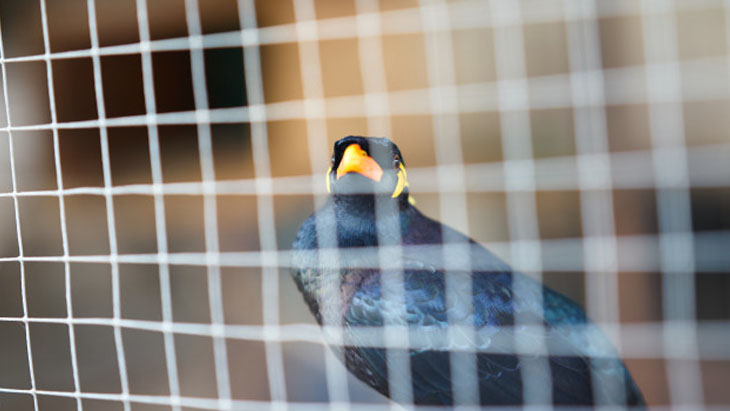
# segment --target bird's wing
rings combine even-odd
[[[349,328],[380,326],[385,324],[398,325],[407,325],[420,332],[418,336],[425,339],[417,343],[419,348],[409,350],[410,366],[414,399],[419,403],[443,404],[451,402],[451,375],[449,351],[460,348],[443,339],[444,333],[450,321],[457,324],[475,324],[482,335],[482,343],[500,332],[499,326],[484,328],[482,318],[489,319],[491,324],[498,325],[508,313],[507,305],[493,304],[476,317],[467,302],[471,299],[471,279],[468,273],[456,274],[457,278],[449,283],[455,293],[454,298],[447,301],[445,294],[445,273],[416,260],[406,260],[400,281],[395,275],[396,286],[403,286],[406,309],[405,313],[397,309],[403,305],[394,304],[381,297],[382,286],[380,281],[366,281],[359,284],[350,301],[344,317],[345,323]],[[348,366],[357,376],[387,395],[388,386],[387,355],[383,348],[366,348],[356,341],[348,350]],[[492,387],[504,385],[500,390],[507,392],[514,390],[509,379],[498,380],[507,373],[519,373],[517,360],[509,355],[480,357],[479,365],[480,381],[492,380]],[[470,335],[461,340],[472,346],[477,343],[469,341]],[[434,330],[433,340],[429,340],[428,330]],[[390,275],[383,271],[382,276]]]
[[[622,403],[632,405],[643,405],[643,399],[639,390],[610,342],[595,324],[588,320],[583,309],[576,303],[567,297],[520,273],[513,273],[512,305],[515,317],[522,320],[527,319],[527,324],[541,324],[545,331],[536,333],[515,326],[515,340],[543,344],[549,356],[532,356],[536,359],[547,359],[549,375],[544,376],[551,379],[553,400],[557,403],[589,404],[605,402],[612,404]],[[475,279],[486,277],[490,274],[475,274]],[[523,357],[529,361],[530,357]]]
[[[617,398],[610,385],[625,384],[630,398],[636,396],[638,391],[603,335],[587,321],[581,308],[567,298],[522,275],[503,272],[450,273],[449,283],[455,295],[447,303],[445,273],[419,261],[405,260],[402,281],[407,310],[404,315],[380,296],[382,289],[379,280],[362,284],[352,296],[345,317],[345,324],[350,327],[390,324],[409,325],[416,330],[447,329],[449,324],[474,325],[476,336],[468,336],[463,339],[482,351],[477,356],[477,369],[482,400],[491,403],[516,404],[522,401],[523,367],[527,364],[548,365],[532,374],[542,381],[551,380],[553,400],[557,403],[591,404],[594,397],[592,379],[598,378],[597,385],[609,399]],[[414,398],[420,403],[449,403],[452,393],[449,351],[460,348],[445,344],[442,338],[429,346],[409,351]],[[368,378],[371,385],[387,390],[388,373],[386,352],[382,348],[353,348],[351,354],[362,368],[360,378]],[[515,338],[528,343],[543,341],[549,351],[555,349],[559,354],[546,357],[527,354],[519,358],[513,355]],[[529,324],[542,324],[547,331],[542,334],[528,328],[515,327],[515,314]],[[514,295],[513,278],[522,282],[519,295]],[[581,332],[580,324],[585,325],[585,332]],[[473,308],[467,306],[471,297]]]

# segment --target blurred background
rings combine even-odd
[[[324,345],[295,337],[272,342],[239,336],[263,324],[316,324],[290,278],[286,258],[299,226],[325,198],[324,183],[332,142],[346,135],[389,136],[404,152],[412,192],[421,211],[467,233],[513,265],[578,301],[611,337],[651,406],[729,407],[730,350],[730,329],[730,2],[719,0],[635,1],[201,0],[1,0],[2,87],[0,103],[0,365],[0,409],[34,409],[31,386],[43,391],[36,399],[41,410],[151,410],[171,410],[170,394],[203,401],[183,403],[185,410],[214,409],[221,394],[247,406],[264,405],[274,397],[294,403],[328,402]],[[386,400],[348,374],[350,401],[385,405]],[[239,331],[238,337],[220,338],[207,326],[217,322]],[[282,251],[274,263],[263,263],[262,251]],[[175,332],[163,332],[161,321],[173,322]],[[73,398],[74,391],[109,395]],[[120,394],[126,389],[134,398],[125,405]]]

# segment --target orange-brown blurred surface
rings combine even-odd
[[[411,189],[423,213],[456,226],[511,261],[510,193],[506,191],[504,121],[514,110],[500,109],[498,53],[494,28],[456,12],[474,7],[482,14],[484,1],[447,1],[444,30],[426,34],[418,1],[312,0],[317,39],[277,41],[297,32],[297,8],[292,1],[255,1],[257,23],[268,43],[246,50],[235,40],[209,48],[217,36],[241,31],[238,6],[245,2],[200,0],[198,10],[204,50],[181,50],[174,41],[190,35],[183,0],[147,0],[149,38],[160,47],[151,52],[152,99],[158,113],[183,113],[149,128],[140,49],[114,53],[111,47],[139,43],[138,10],[133,0],[95,0],[98,40],[102,50],[96,79],[91,54],[72,54],[91,48],[86,1],[45,0],[50,54],[54,53],[50,64],[56,123],[68,123],[53,133],[47,71],[42,55],[45,51],[40,3],[0,0],[6,96],[0,106],[0,246],[0,317],[23,317],[17,221],[25,257],[63,256],[65,240],[69,256],[108,256],[111,252],[109,218],[114,219],[116,251],[121,255],[169,253],[205,253],[212,242],[224,253],[261,251],[262,211],[272,212],[277,250],[289,250],[299,224],[313,212],[317,200],[308,177],[325,173],[332,143],[345,135],[388,136],[400,146],[408,166]],[[661,230],[658,190],[653,172],[652,108],[648,100],[644,22],[640,8],[628,4],[625,14],[599,0],[599,17],[592,23],[602,65],[605,127],[589,131],[605,134],[611,179],[608,229],[618,236],[616,251],[618,321],[624,324],[659,323],[665,319],[658,236]],[[524,159],[535,160],[535,213],[544,269],[544,282],[586,306],[592,305],[582,264],[586,231],[578,162],[581,106],[570,99],[571,53],[566,22],[550,10],[543,19],[528,17],[564,3],[521,1],[525,21],[515,28],[524,40],[524,67],[528,92],[525,131],[530,153]],[[687,155],[691,229],[698,234],[726,233],[715,240],[696,244],[696,320],[730,321],[730,270],[726,254],[730,224],[729,116],[730,92],[727,4],[711,1],[696,9],[687,6],[672,14],[677,39],[666,39],[677,51],[683,133]],[[221,304],[225,325],[263,325],[262,268],[221,266],[222,301],[209,301],[210,273],[204,264],[119,263],[120,318],[158,322],[162,320],[161,271],[169,269],[172,322],[210,324],[212,305]],[[119,393],[121,388],[113,330],[109,326],[81,325],[74,327],[81,392]],[[170,395],[163,333],[126,327],[122,334],[131,394]],[[37,389],[54,391],[74,391],[67,325],[35,322],[29,326]],[[288,401],[328,401],[323,345],[288,341],[281,344]],[[181,396],[217,398],[213,337],[176,333],[174,339]],[[270,400],[265,343],[259,341],[229,339],[225,341],[232,399]],[[73,317],[110,319],[114,314],[110,263],[69,263]],[[63,261],[24,262],[28,317],[67,318]],[[195,122],[194,62],[197,51],[202,54],[207,107],[227,120],[210,122],[214,179],[227,188],[206,205],[204,193],[173,192],[186,184],[205,180],[200,138],[209,124]],[[0,321],[0,388],[29,389],[25,334],[21,323]],[[250,50],[260,52],[262,101],[271,117],[262,122],[269,159],[255,158],[252,125],[234,111],[249,104],[256,79],[245,77]],[[672,405],[665,358],[629,358],[626,362],[650,405]],[[440,113],[430,103],[434,61],[429,59],[431,35],[451,50],[452,59],[435,60],[451,69],[459,93],[455,110]],[[706,405],[730,406],[724,382],[730,371],[730,358],[698,360]],[[285,268],[278,269],[278,319],[281,324],[314,323]],[[438,166],[445,164],[466,166],[465,220],[461,211],[446,209],[441,196],[461,195],[437,184]],[[290,192],[275,193],[268,211],[252,189],[260,164],[266,163],[277,187],[289,187]],[[379,8],[384,35],[357,39],[357,14],[369,4]],[[438,160],[439,120],[454,122],[453,146],[460,147],[460,160]],[[350,376],[350,400],[382,403],[384,399]],[[64,397],[40,396],[41,409],[75,409],[75,402]],[[103,160],[108,150],[110,187],[131,189],[105,202]],[[102,147],[98,117],[103,102],[106,118],[120,120],[107,126],[108,148]],[[0,402],[23,409],[29,396],[0,392]],[[155,198],[150,188],[157,172],[174,190]],[[306,99],[325,99],[323,115],[306,118]],[[58,187],[61,178],[64,189],[79,189],[64,196],[66,236],[62,236]],[[83,399],[84,409],[117,409],[119,403]],[[36,192],[18,197],[16,218],[8,138],[12,138],[14,176],[17,192]],[[217,239],[206,239],[206,214],[216,216]],[[134,410],[170,409],[134,403]],[[368,108],[363,94],[375,99],[377,106]],[[159,149],[159,164],[149,148]],[[530,268],[533,262],[509,261]],[[104,101],[96,101],[100,85]]]

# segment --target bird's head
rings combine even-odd
[[[387,196],[406,206],[409,202],[413,203],[408,191],[408,183],[404,160],[400,151],[396,144],[386,138],[347,136],[335,142],[331,165],[327,173],[326,180],[328,192],[336,196],[351,195],[370,195]]]

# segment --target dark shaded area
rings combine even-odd
[[[3,48],[5,53],[4,58],[42,54],[44,50],[40,6],[40,2],[32,1],[2,0],[0,3],[0,16],[2,16],[2,26]]]
[[[695,275],[696,286],[695,293],[697,314],[697,320],[730,320],[730,299],[727,298],[730,293],[730,272],[722,273],[704,273],[700,272]]]
[[[100,57],[106,117],[116,117],[136,115],[142,115],[146,113],[141,55],[113,55]]]
[[[154,91],[156,102],[156,111],[159,113],[194,110],[195,107],[194,102],[190,55],[189,51],[173,51],[169,52],[156,52],[152,54],[152,59],[154,86]]]
[[[217,180],[238,179],[254,178],[253,157],[251,143],[251,124],[243,123],[236,124],[212,124],[211,128],[215,174]]]
[[[195,125],[175,125],[171,126],[159,126],[159,141],[163,182],[168,183],[177,182],[198,181],[202,180],[200,165],[200,157],[198,149],[198,143],[197,130]]]
[[[697,234],[694,239],[694,254],[695,266],[698,271],[702,271],[724,273],[730,273],[730,253],[726,252],[730,249],[730,236],[728,236],[726,231],[705,231]]]
[[[730,230],[730,188],[723,187],[721,188],[694,188],[690,190],[690,195],[692,214],[693,231]]]
[[[152,182],[151,166],[149,152],[148,132],[146,127],[120,127],[120,128],[107,128],[110,156],[110,160],[112,179],[112,185],[139,184],[148,184]]]
[[[61,166],[64,188],[85,187],[93,186],[100,187],[104,185],[100,136],[99,129],[62,129],[58,131],[61,160]]]
[[[91,58],[80,58],[78,59],[58,59],[52,61],[53,81],[56,113],[58,122],[65,122],[98,119],[94,85],[93,65]]]
[[[221,49],[210,49],[204,50],[204,56],[208,103],[210,108],[220,108],[242,106],[247,105],[243,60],[243,49],[239,48],[225,48]]]

